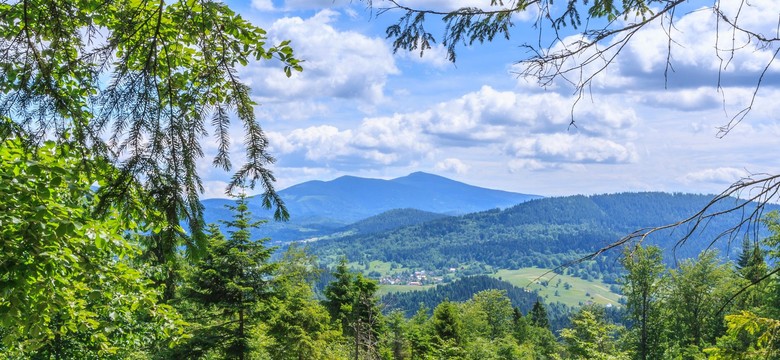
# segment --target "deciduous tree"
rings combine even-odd
[[[171,308],[157,303],[158,293],[138,270],[132,267],[131,259],[139,254],[133,244],[140,232],[150,230],[154,214],[144,206],[139,189],[130,187],[123,206],[111,206],[96,213],[100,198],[92,188],[93,184],[103,185],[117,171],[110,163],[95,155],[83,152],[78,143],[47,141],[34,150],[24,145],[21,137],[11,137],[0,142],[0,331],[5,351],[24,357],[39,350],[53,357],[107,357],[119,351],[139,350],[155,338],[171,339],[181,334],[174,328],[176,319]],[[10,124],[0,122],[0,128]]]
[[[635,345],[637,358],[643,360],[661,358],[663,353],[662,342],[662,329],[663,331],[661,293],[664,274],[666,270],[662,260],[662,253],[660,248],[652,246],[644,247],[638,246],[626,249],[622,262],[627,272],[623,279],[623,293],[626,297],[628,314],[638,334]]]

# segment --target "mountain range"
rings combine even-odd
[[[272,241],[282,242],[315,238],[346,230],[349,225],[392,210],[401,209],[411,209],[441,215],[461,215],[490,209],[510,207],[526,201],[541,198],[541,196],[496,190],[469,185],[443,177],[422,172],[416,172],[406,176],[388,180],[345,176],[329,181],[309,181],[281,190],[279,194],[285,203],[290,214],[289,222],[270,221],[254,232],[255,236],[270,237]],[[229,218],[231,214],[224,206],[234,201],[229,199],[209,199],[201,201],[205,207],[204,216],[207,223],[215,222]],[[250,209],[256,217],[268,219],[272,217],[270,211],[262,208],[260,198],[253,197],[248,200]],[[408,221],[417,222],[430,216],[407,216]],[[397,221],[397,226],[412,224]]]

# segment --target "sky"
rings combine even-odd
[[[711,10],[712,0],[691,0],[676,15],[672,44],[668,44],[665,28],[656,22],[637,33],[606,70],[597,75],[579,103],[573,86],[561,80],[542,88],[532,79],[517,76],[523,69],[517,62],[529,56],[522,44],[535,43],[540,33],[532,27],[536,12],[515,16],[510,40],[498,39],[489,44],[458,47],[458,60],[451,64],[440,44],[423,54],[392,50],[392,39],[385,39],[385,29],[402,15],[391,10],[378,16],[359,1],[325,0],[256,0],[227,2],[236,12],[267,31],[270,44],[290,39],[297,57],[304,60],[304,70],[287,79],[277,61],[253,62],[240,70],[240,77],[251,86],[257,118],[269,139],[277,190],[310,180],[329,180],[345,175],[389,179],[420,170],[482,187],[548,196],[643,191],[718,193],[734,181],[748,175],[780,172],[776,149],[780,135],[780,60],[770,64],[748,116],[724,137],[718,137],[718,129],[749,104],[761,71],[772,61],[775,48],[762,48],[716,22]],[[752,0],[740,10],[740,23],[754,32],[777,38],[780,2],[773,0]],[[216,141],[207,138],[206,155],[200,167],[206,190],[202,198],[222,197],[231,173],[212,168],[210,154],[216,153]],[[434,10],[490,3],[486,0],[430,0],[416,2]],[[242,129],[236,120],[233,132],[232,158],[235,165],[242,162]],[[578,40],[572,32],[551,47],[556,48]],[[672,69],[665,85],[664,74],[669,46]],[[577,127],[568,127],[573,112]],[[728,0],[723,6],[736,6],[740,2]],[[437,30],[438,20],[432,18],[431,27]],[[383,0],[374,0],[375,7],[382,7]]]

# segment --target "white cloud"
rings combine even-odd
[[[287,39],[291,40],[297,58],[304,60],[304,71],[287,78],[281,70],[278,63],[270,62],[252,64],[241,73],[253,89],[253,94],[260,97],[261,101],[265,99],[284,99],[291,100],[313,98],[340,98],[357,99],[371,103],[381,102],[384,97],[384,88],[389,75],[398,73],[392,53],[383,39],[371,37],[352,31],[339,31],[331,25],[339,18],[340,13],[332,10],[322,10],[311,18],[289,17],[277,20],[267,29],[272,38],[271,44]]]
[[[711,87],[701,87],[692,89],[672,90],[661,92],[653,92],[641,95],[639,102],[650,106],[668,109],[676,109],[684,111],[692,111],[716,108],[722,104],[722,99],[720,94],[718,94],[717,90]]]
[[[464,174],[468,172],[471,167],[459,159],[455,158],[447,158],[443,160],[436,163],[435,168],[437,170],[451,172],[458,174]]]
[[[586,61],[596,60],[589,65],[566,74],[551,85],[551,89],[571,89],[571,81],[576,83],[595,74],[587,90],[600,93],[624,90],[640,91],[645,90],[663,91],[668,89],[726,86],[755,86],[760,73],[772,59],[775,47],[766,47],[739,31],[733,32],[733,28],[717,17],[710,6],[676,16],[671,31],[672,39],[671,44],[667,35],[669,28],[667,17],[663,17],[645,26],[633,35],[628,43],[613,60],[612,56],[618,48],[608,49],[604,44],[597,49],[605,50],[604,56],[595,57],[596,48],[590,48],[577,58],[571,58],[561,64],[562,69],[574,68]],[[717,4],[731,17],[739,11],[738,23],[744,28],[759,34],[772,34],[766,37],[772,38],[776,32],[777,16],[780,12],[780,2],[773,0],[758,0],[749,2],[731,1],[721,1]],[[579,35],[564,37],[549,50],[554,53],[566,48],[575,49],[583,38]],[[780,78],[780,62],[774,60],[764,80],[764,86],[775,86]],[[513,67],[514,72],[523,73],[525,65],[519,64]],[[669,54],[668,78],[664,78]],[[556,67],[547,67],[546,71],[553,71]],[[600,69],[611,60],[606,69]]]
[[[317,162],[338,168],[354,166],[359,161],[369,164],[404,166],[420,161],[437,159],[440,154],[446,154],[446,158],[440,159],[432,166],[461,173],[468,169],[452,152],[488,151],[510,157],[507,161],[516,160],[510,167],[533,169],[556,167],[561,164],[588,163],[616,164],[636,162],[637,154],[629,140],[633,138],[637,119],[633,111],[605,103],[580,112],[584,118],[582,128],[563,134],[569,121],[566,100],[554,93],[527,96],[509,91],[501,91],[485,86],[478,91],[469,93],[455,99],[432,105],[426,110],[366,118],[357,126],[350,128],[338,128],[330,125],[316,126],[293,130],[285,134],[277,132],[269,134],[274,153],[284,154],[281,159],[310,166]]]
[[[396,115],[392,117],[366,119],[358,128],[341,130],[333,126],[325,125],[293,130],[287,135],[275,132],[269,133],[273,152],[285,155],[283,159],[294,163],[317,164],[345,168],[358,166],[407,164],[428,156],[433,150],[430,142],[423,139],[424,135],[416,129],[415,116],[404,117]]]
[[[347,0],[285,0],[284,5],[285,9],[290,10],[312,10],[335,8],[344,6],[350,4],[351,2]]]
[[[730,167],[720,167],[718,168],[708,169],[692,172],[690,172],[683,176],[682,180],[687,183],[700,183],[704,182],[709,183],[730,184],[735,182],[750,175],[746,170]]]
[[[226,191],[228,183],[224,181],[216,181],[203,181],[204,192],[200,196],[201,199],[222,198],[227,198]]]
[[[273,2],[270,0],[252,0],[251,3],[252,7],[259,10],[263,11],[267,11],[274,10]]]
[[[506,149],[508,154],[519,158],[534,159],[544,162],[559,163],[630,163],[637,160],[638,155],[632,144],[619,144],[610,140],[585,136],[580,134],[569,134],[560,133],[556,134],[542,134],[523,139],[519,139],[509,144]]]
[[[445,47],[440,43],[436,44],[432,44],[431,48],[423,51],[421,56],[420,48],[414,51],[399,50],[396,54],[399,58],[417,63],[425,64],[438,69],[442,69],[454,67],[454,64],[448,60],[446,47]]]

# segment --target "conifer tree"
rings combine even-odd
[[[274,280],[275,295],[268,307],[267,317],[268,334],[275,340],[269,349],[274,359],[306,360],[331,359],[334,355],[330,350],[331,345],[337,342],[337,331],[331,328],[329,315],[325,307],[315,300],[311,284],[313,277],[318,274],[316,259],[292,243],[285,252],[279,264],[279,269]]]
[[[546,310],[541,302],[537,298],[537,300],[534,304],[532,309],[529,315],[530,319],[530,323],[534,326],[541,327],[539,328],[549,329],[550,325]]]
[[[255,313],[259,303],[268,300],[272,294],[270,279],[276,266],[268,261],[273,249],[264,246],[268,239],[251,240],[250,229],[258,227],[264,221],[254,221],[248,208],[245,193],[237,197],[236,206],[227,206],[234,213],[232,220],[224,222],[230,230],[227,240],[217,226],[212,224],[209,229],[210,237],[206,255],[192,267],[184,294],[185,298],[201,306],[204,312],[201,316],[203,328],[198,329],[189,349],[211,346],[210,351],[220,353],[223,357],[245,359],[252,351],[252,333],[260,320]],[[200,341],[201,345],[191,346]]]

